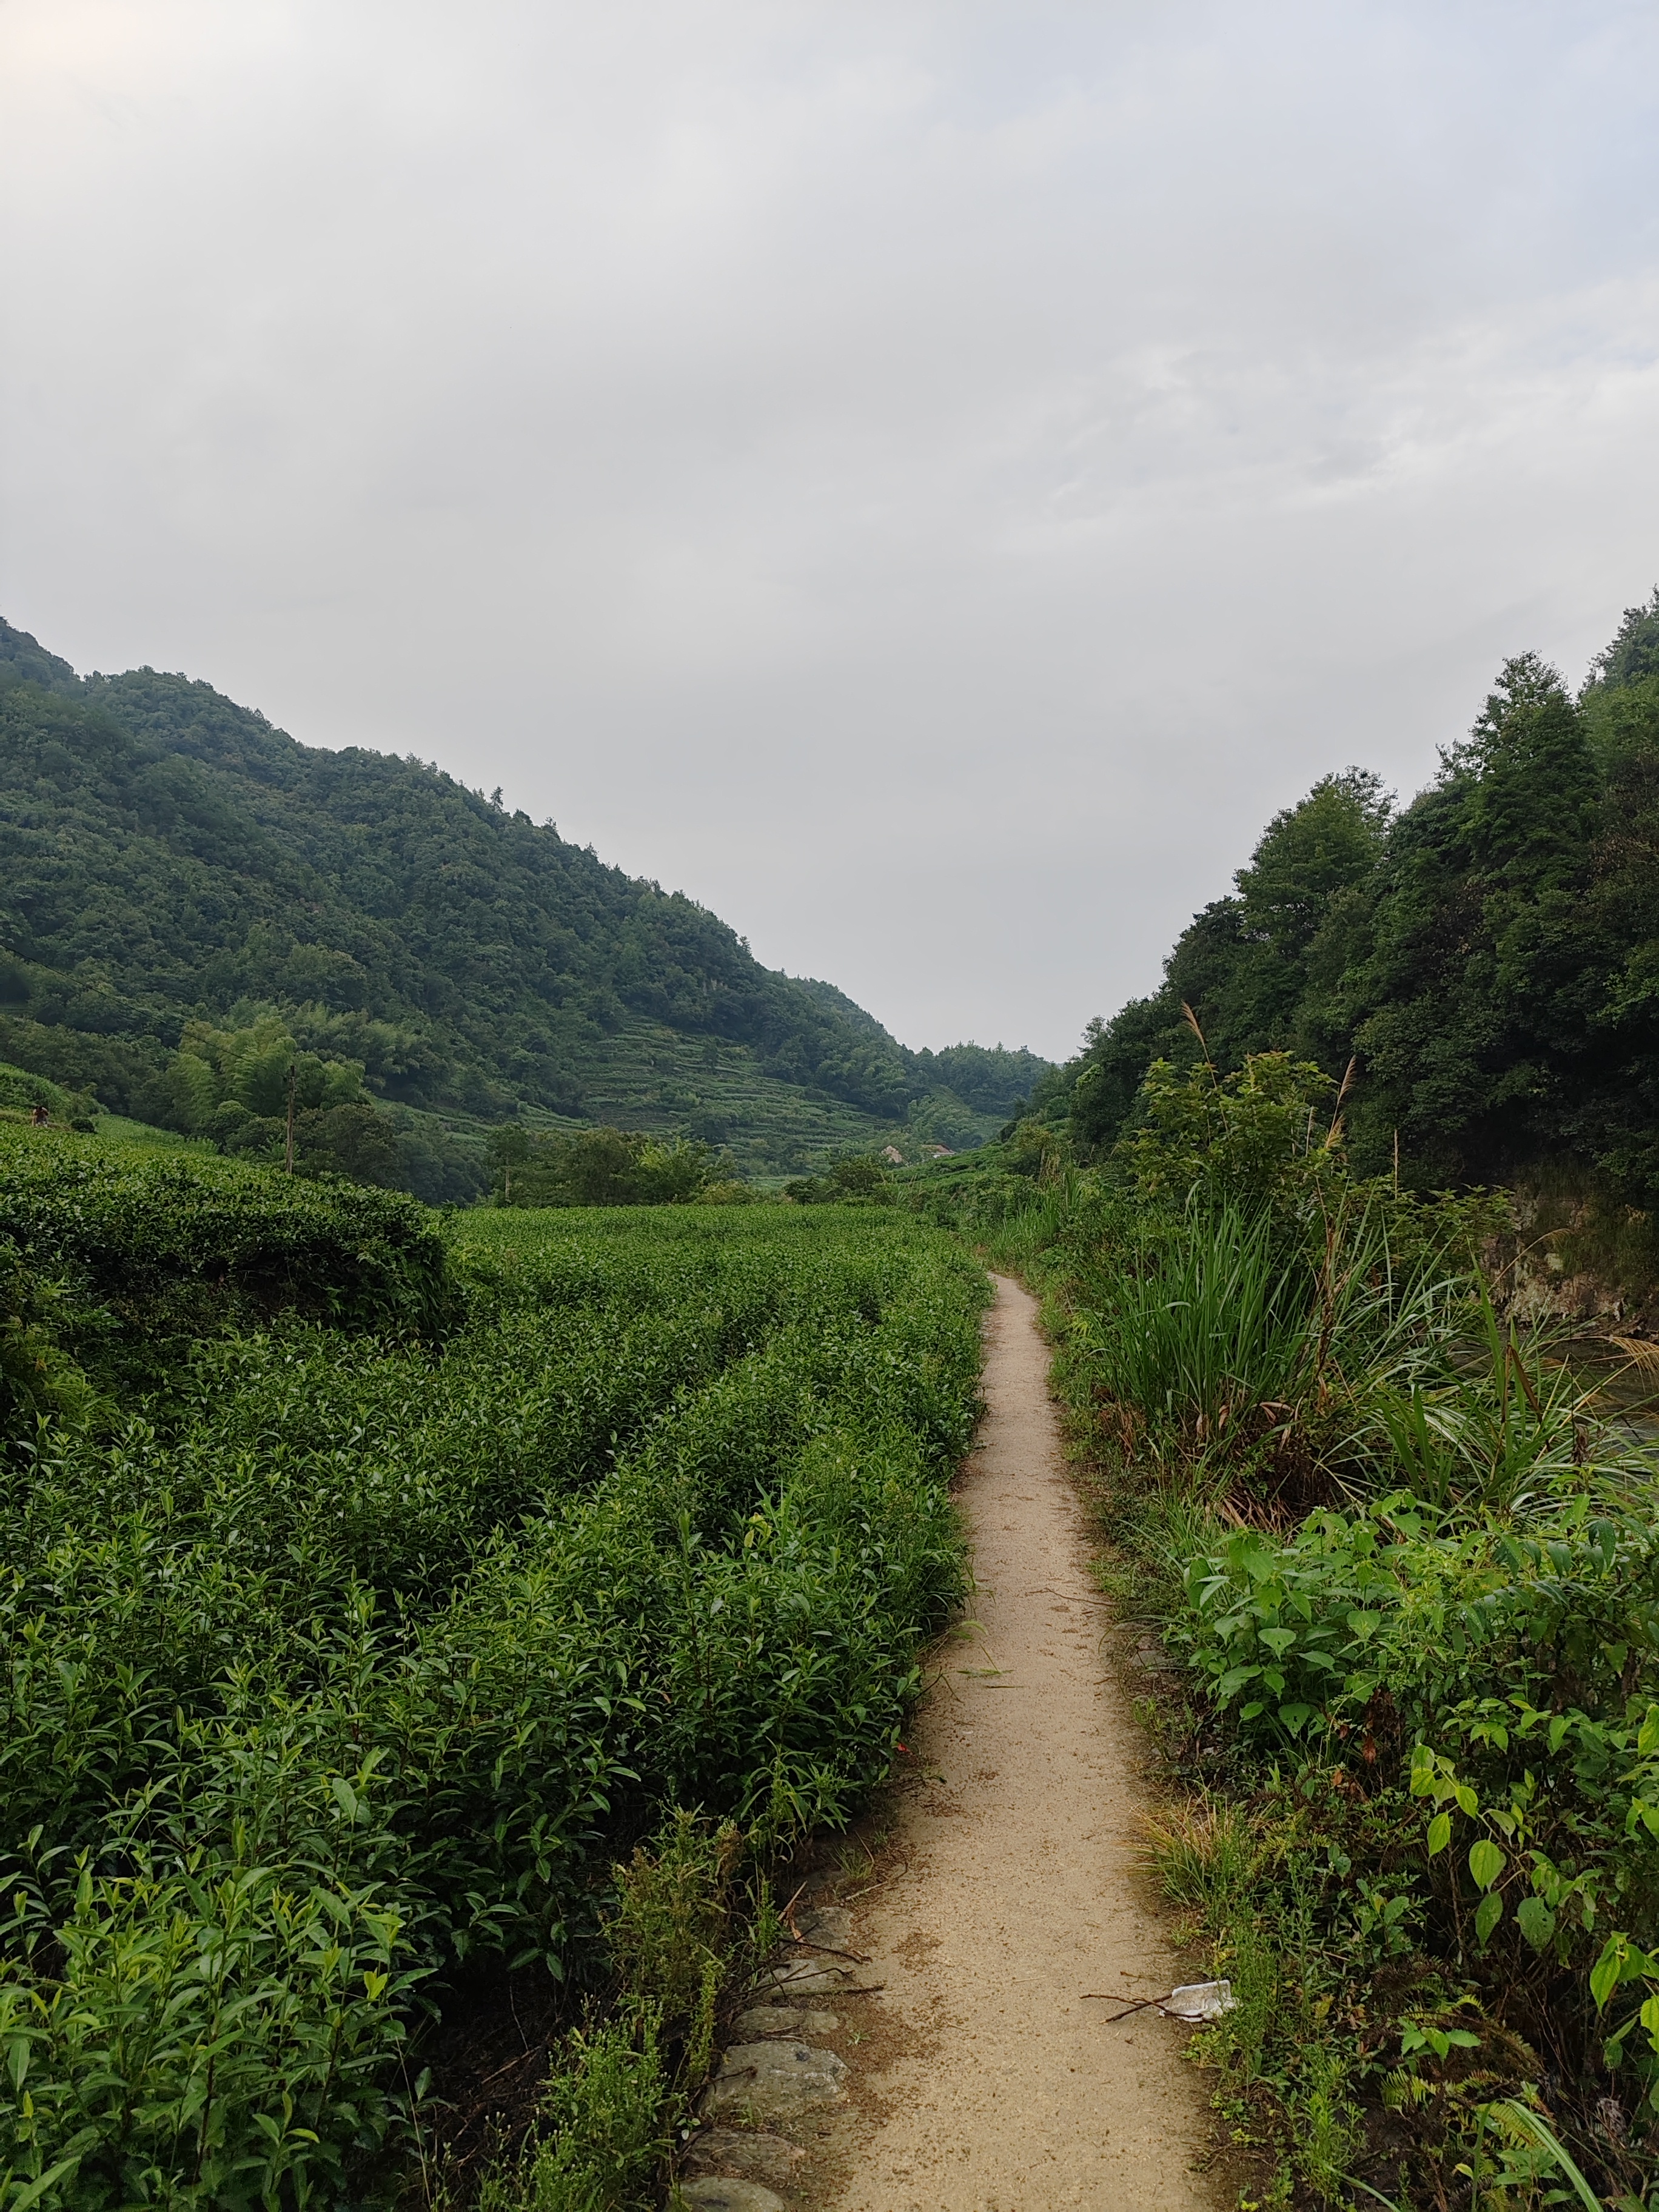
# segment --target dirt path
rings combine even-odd
[[[1182,1975],[1132,1875],[1139,1806],[1139,1730],[1099,1652],[1106,1609],[1087,1572],[1087,1533],[1063,1463],[1034,1299],[1000,1278],[987,1329],[987,1419],[960,1496],[974,1535],[978,1635],[951,1645],[947,1674],[919,1715],[909,1747],[924,1783],[904,1796],[896,1856],[908,1864],[855,1909],[855,1947],[873,1955],[884,1984],[866,2053],[850,2048],[852,2105],[836,2121],[846,2182],[832,2199],[834,2212],[1191,2212],[1231,2201],[1231,2192],[1193,2170],[1211,2132],[1200,2077],[1180,2057],[1186,2031],[1152,2013],[1110,2027],[1111,2004],[1082,2001],[1085,1990],[1164,1991]]]

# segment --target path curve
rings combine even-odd
[[[1146,1803],[1139,1730],[1100,1650],[1109,1612],[1088,1573],[1088,1530],[1065,1466],[1035,1299],[1000,1276],[986,1326],[988,1414],[958,1493],[974,1546],[977,1635],[947,1645],[944,1677],[918,1715],[908,1747],[923,1782],[905,1794],[896,1844],[903,1868],[855,1910],[856,1948],[875,1956],[885,1981],[882,2044],[895,2055],[877,2074],[853,2063],[867,2088],[839,2124],[844,2180],[833,2212],[1209,2212],[1232,2196],[1194,2167],[1212,2135],[1201,2078],[1181,2057],[1186,2031],[1152,2013],[1109,2027],[1112,2005],[1083,1999],[1090,1990],[1160,1993],[1182,1977],[1158,1917],[1136,1891],[1137,1816]]]

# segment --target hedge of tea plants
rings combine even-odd
[[[14,1364],[57,1384],[11,1393],[0,1591],[0,2208],[360,2204],[419,2119],[422,2040],[459,1969],[490,1958],[580,1983],[594,1970],[609,1869],[678,1806],[772,1838],[843,1820],[890,1762],[924,1637],[959,1591],[963,1567],[946,1485],[975,1419],[981,1277],[945,1237],[890,1211],[687,1208],[464,1216],[447,1244],[410,1201],[190,1161],[110,1169],[64,1138],[0,1154]],[[169,1316],[168,1358],[135,1391],[131,1342],[157,1304]],[[203,1300],[195,1338],[178,1334],[174,1277]]]

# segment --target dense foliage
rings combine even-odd
[[[1543,1163],[1578,1169],[1632,1206],[1648,1208],[1659,1190],[1659,593],[1630,612],[1576,701],[1553,671],[1529,654],[1506,664],[1467,742],[1446,752],[1436,783],[1397,812],[1371,775],[1353,769],[1321,780],[1305,800],[1273,818],[1234,890],[1197,915],[1170,955],[1163,988],[1092,1029],[1082,1053],[1047,1091],[1049,1118],[1068,1117],[1081,1157],[1103,1157],[1131,1112],[1149,1063],[1240,1065],[1249,1054],[1287,1049],[1340,1079],[1352,1056],[1358,1084],[1346,1108],[1352,1154],[1368,1173],[1391,1168],[1396,1133],[1403,1178],[1418,1188],[1506,1181]]]
[[[917,1644],[961,1587],[960,1553],[945,1486],[975,1419],[981,1278],[943,1238],[899,1212],[765,1208],[475,1213],[448,1252],[414,1203],[380,1193],[307,1185],[210,1159],[112,1169],[90,1139],[21,1134],[0,1155],[7,1360],[30,1383],[3,1468],[9,1548],[0,1589],[0,1841],[7,1911],[0,1932],[0,2206],[362,2204],[375,2157],[407,2135],[422,2093],[423,2046],[457,1975],[518,1964],[580,1987],[619,1952],[613,1863],[682,1805],[775,1840],[843,1819],[887,1766],[916,1677]],[[221,1286],[233,1325],[171,1346],[170,1369],[146,1397],[76,1395],[64,1345],[89,1345],[172,1285]],[[599,2039],[571,2081],[653,2080],[660,2004],[628,2048]],[[647,2099],[630,2159],[649,2165],[662,2114]],[[623,1883],[623,1911],[673,1871]]]
[[[1239,2002],[1212,2035],[1237,2135],[1276,2154],[1275,2201],[1511,2208],[1558,2202],[1567,2156],[1626,2212],[1659,2203],[1659,1570],[1651,1442],[1553,1342],[1504,1320],[1477,1262],[1506,1210],[1491,1197],[1426,1200],[1351,1173],[1334,1079],[1280,1054],[1231,1073],[1154,1066],[1109,1160],[1084,1173],[1054,1160],[1021,1177],[1012,1149],[959,1165],[919,1196],[972,1220],[1047,1286],[1060,1350],[1056,1377],[1100,1479],[1122,1594],[1184,1664],[1160,1711],[1164,1742],[1186,1790],[1155,1837],[1155,1859],[1170,1898],[1197,1915]]]
[[[53,1340],[103,1388],[162,1382],[195,1340],[288,1315],[389,1334],[434,1336],[452,1322],[459,1304],[442,1242],[425,1209],[404,1195],[334,1182],[324,1184],[240,1169],[213,1158],[122,1152],[70,1133],[0,1126],[0,1252],[40,1312],[52,1304]]]
[[[708,1148],[694,1143],[662,1144],[640,1133],[607,1127],[539,1136],[514,1125],[499,1132],[489,1150],[496,1173],[494,1194],[496,1204],[527,1207],[672,1204],[698,1199],[709,1191],[713,1179]],[[748,1194],[740,1186],[720,1184],[719,1194]]]
[[[484,1177],[465,1183],[466,1146],[403,1143],[403,1158],[374,1159],[364,1096],[454,1117],[501,1120],[520,1105],[724,1145],[767,1129],[780,1167],[896,1126],[922,1109],[960,1142],[974,1141],[1020,1099],[1047,1065],[1030,1054],[963,1045],[939,1054],[908,1053],[841,993],[766,970],[726,925],[686,897],[639,880],[414,758],[307,748],[202,684],[149,670],[82,679],[27,635],[0,624],[0,1057],[79,1091],[93,1085],[106,1108],[268,1153],[272,1100],[253,1101],[201,1046],[205,1036],[273,1022],[319,1078],[305,1139],[321,1163],[371,1180],[413,1182],[427,1196],[471,1196]],[[756,1114],[756,1086],[795,1116]]]

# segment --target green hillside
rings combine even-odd
[[[1235,1068],[1249,1054],[1283,1048],[1351,1083],[1344,1109],[1351,1153],[1362,1172],[1391,1171],[1421,1188],[1537,1176],[1577,1179],[1639,1212],[1659,1207],[1659,592],[1631,611],[1575,697],[1555,671],[1529,653],[1505,664],[1466,742],[1448,750],[1432,785],[1398,810],[1367,771],[1334,773],[1270,823],[1231,892],[1200,912],[1170,953],[1162,988],[1092,1027],[1079,1056],[1038,1088],[1037,1114],[1068,1124],[1084,1159],[1104,1154],[1134,1114],[1142,1077],[1154,1059]]]
[[[830,1151],[887,1141],[971,1146],[992,1133],[1048,1067],[1036,1054],[969,1046],[912,1053],[830,984],[799,982],[763,967],[732,927],[684,895],[639,880],[416,758],[306,747],[203,683],[148,670],[83,678],[24,632],[0,625],[0,1057],[128,1117],[268,1154],[289,1066],[300,1062],[305,1145],[348,1171],[442,1196],[467,1196],[482,1185],[483,1144],[490,1128],[522,1115],[538,1124],[611,1122],[724,1147],[741,1173],[781,1173],[812,1164]]]

